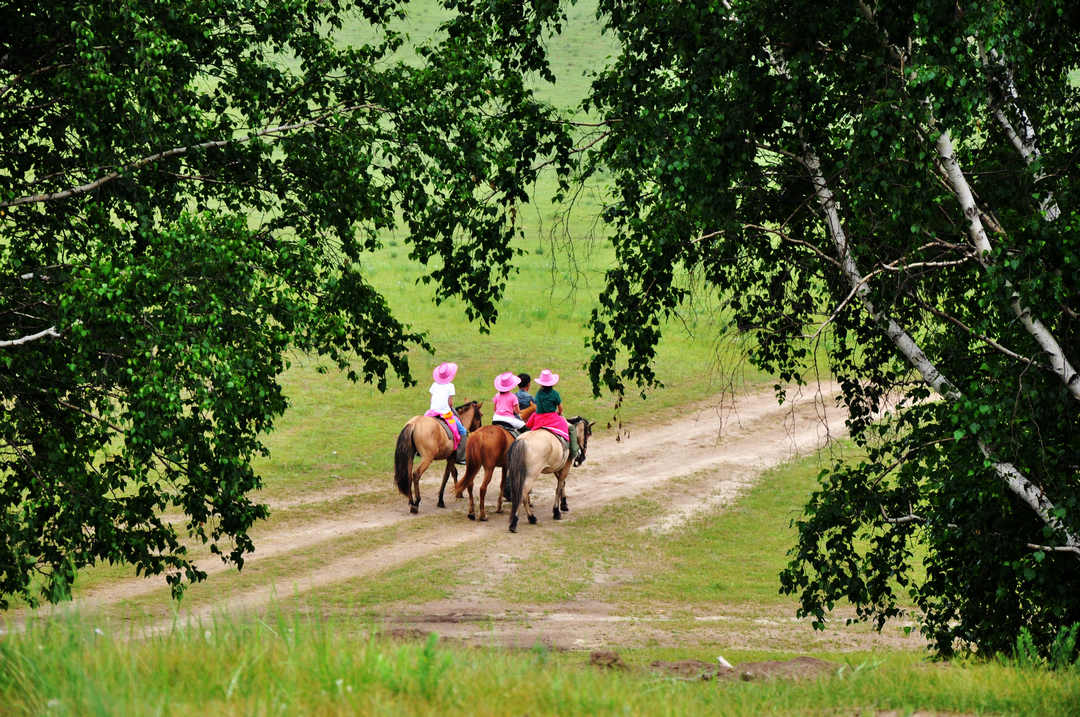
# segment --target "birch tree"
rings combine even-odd
[[[250,460],[264,452],[263,437],[287,406],[279,380],[289,349],[318,353],[354,380],[412,382],[405,355],[425,339],[391,314],[386,301],[364,278],[360,260],[386,230],[399,224],[415,260],[430,264],[429,281],[451,276],[439,295],[464,297],[470,317],[491,322],[513,256],[514,214],[539,163],[567,155],[563,127],[530,95],[523,74],[546,71],[542,57],[531,51],[523,16],[504,11],[499,32],[518,32],[517,43],[505,42],[472,2],[447,2],[443,33],[415,49],[419,59],[406,65],[395,57],[405,38],[393,29],[407,5],[393,0],[201,0],[39,3],[9,0],[0,9],[0,293],[0,609],[12,598],[63,600],[79,568],[101,562],[128,562],[141,574],[164,574],[176,593],[203,576],[184,545],[201,543],[238,568],[253,547],[247,529],[268,512],[248,495],[261,484]]]
[[[605,215],[618,256],[592,319],[593,385],[618,392],[659,382],[651,364],[663,319],[677,312],[692,288],[682,277],[695,276],[727,297],[755,364],[786,382],[802,382],[827,369],[838,377],[853,439],[865,452],[865,459],[831,465],[797,521],[798,539],[781,579],[783,591],[800,597],[800,613],[823,628],[834,605],[844,600],[880,628],[912,604],[921,629],[938,652],[1009,650],[1024,626],[1046,650],[1061,628],[1080,621],[1080,341],[1080,211],[1077,207],[1080,98],[1075,77],[1080,39],[1080,7],[1062,0],[1042,2],[698,1],[675,3],[600,0],[600,17],[621,42],[622,52],[597,75],[587,106],[600,115],[608,135],[595,146],[583,173],[608,172],[614,189]]]

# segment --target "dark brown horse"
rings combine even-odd
[[[447,459],[438,505],[444,507],[443,490],[451,473],[458,477],[454,463],[455,453],[453,440],[447,435],[441,419],[421,415],[410,419],[398,435],[395,453],[395,478],[399,491],[409,499],[410,513],[417,513],[420,502],[419,481],[423,474],[434,460]],[[469,432],[480,428],[482,417],[479,401],[470,401],[454,409]],[[414,470],[413,465],[414,457],[418,453],[421,459],[418,467]]]
[[[488,487],[497,466],[503,468],[503,477],[505,481],[505,456],[514,439],[512,433],[497,425],[493,424],[479,428],[475,434],[470,433],[466,448],[467,465],[464,475],[454,486],[455,497],[461,498],[465,490],[469,492],[469,520],[476,520],[473,485],[476,474],[483,468],[485,475],[479,491],[480,521],[487,521],[485,500]],[[521,411],[521,418],[525,421],[535,410],[535,404]],[[496,513],[502,513],[503,491],[499,489]]]

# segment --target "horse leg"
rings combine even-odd
[[[566,467],[556,473],[555,503],[553,507],[553,519],[560,520],[561,516],[560,507],[564,510],[569,510],[566,508],[565,489],[565,484],[566,478],[569,472],[569,467]]]
[[[442,508],[446,507],[444,500],[444,491],[447,483],[452,473],[456,483],[457,473],[456,468],[452,460],[447,462],[447,463],[439,493],[437,507]]]
[[[526,509],[528,523],[533,524],[537,524],[537,519],[533,511],[531,497],[532,481],[531,477],[526,479],[523,491],[523,503]]]
[[[410,504],[410,513],[417,514],[420,502],[420,492],[419,485],[421,477],[430,465],[433,458],[422,454],[420,465],[414,471],[412,475],[412,491],[413,495]]]
[[[494,466],[489,467],[485,465],[485,476],[480,488],[479,493],[480,512],[479,521],[487,521],[486,508],[486,497],[487,489],[494,472]],[[502,494],[500,490],[499,495],[499,506],[501,511]]]
[[[470,520],[476,520],[473,486],[474,479],[478,469],[478,465],[476,461],[470,459],[467,465],[463,478],[457,482],[454,489],[457,497],[461,499],[463,491],[468,490],[469,498],[469,505],[468,516]],[[483,514],[483,506],[481,503],[481,514]],[[481,516],[481,520],[485,519]]]
[[[506,469],[504,466],[501,471],[501,481],[500,488],[498,492],[498,496],[496,513],[502,514],[503,508],[504,493],[506,481]]]

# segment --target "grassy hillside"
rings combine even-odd
[[[433,304],[439,288],[417,283],[425,269],[409,260],[405,234],[387,234],[383,249],[369,256],[363,265],[367,279],[385,295],[397,315],[427,334],[435,355],[415,350],[410,361],[419,386],[410,388],[394,385],[385,393],[347,381],[333,369],[323,375],[317,362],[296,355],[285,380],[292,407],[268,441],[273,457],[260,466],[269,495],[302,487],[317,488],[332,480],[385,482],[392,467],[392,441],[406,419],[426,409],[431,369],[443,361],[455,361],[460,367],[455,383],[459,400],[482,399],[489,418],[494,376],[506,370],[536,374],[548,367],[561,375],[559,388],[569,413],[588,416],[604,428],[615,417],[614,400],[606,395],[594,400],[584,367],[588,359],[586,324],[614,255],[598,220],[605,189],[601,180],[584,188],[572,207],[551,205],[554,182],[548,176],[536,187],[534,202],[521,211],[525,255],[517,265],[500,308],[499,322],[488,334],[466,321],[460,301]],[[722,300],[704,291],[669,324],[654,368],[666,386],[643,401],[634,393],[622,407],[619,418],[632,424],[733,386],[755,385],[767,380],[744,362],[745,338],[729,331]],[[560,81],[554,86],[537,82],[537,93],[560,108],[575,108],[587,92],[587,73],[599,68],[613,50],[610,39],[599,31],[594,0],[569,5],[565,33],[549,43],[553,69]],[[445,13],[434,2],[413,2],[400,28],[416,43],[432,36]],[[357,42],[372,32],[359,22],[342,35]],[[411,53],[404,49],[398,57],[411,62]]]

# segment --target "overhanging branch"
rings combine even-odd
[[[0,341],[0,348],[3,348],[22,345],[48,337],[55,338],[60,338],[60,334],[56,329],[54,325],[34,334],[24,336],[16,339]]]
[[[261,137],[283,134],[307,127],[316,126],[328,117],[366,109],[376,109],[382,111],[384,108],[371,104],[361,104],[330,110],[310,119],[299,122],[268,127],[243,137],[222,140],[216,140],[170,149],[140,158],[124,165],[119,169],[109,173],[90,182],[58,192],[34,194],[0,202],[0,209],[25,204],[61,200],[91,192],[131,171],[164,159],[201,150],[245,143]]]

